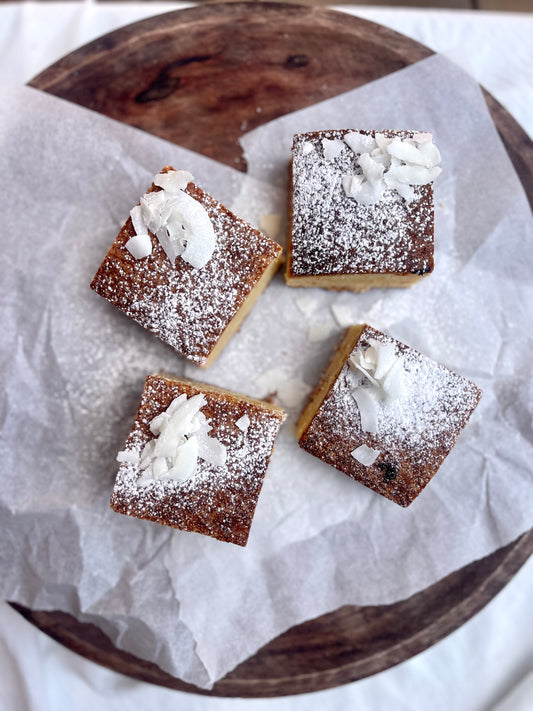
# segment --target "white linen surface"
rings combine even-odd
[[[533,125],[531,84],[532,50],[529,41],[533,25],[530,17],[483,15],[472,13],[402,11],[356,8],[355,13],[398,29],[441,51],[459,49],[471,71],[515,116],[531,134]],[[495,617],[501,624],[494,628],[495,620],[477,632],[487,641],[486,632],[490,628],[489,639],[495,645],[489,649],[498,658],[499,641],[511,639],[506,646],[506,664],[500,664],[493,674],[487,673],[488,684],[466,683],[476,677],[459,666],[457,674],[441,687],[442,676],[433,672],[440,667],[430,656],[476,625],[476,620],[444,643],[420,657],[378,677],[341,689],[313,696],[329,708],[365,701],[375,708],[382,703],[402,708],[397,692],[402,687],[410,702],[406,708],[435,708],[480,709],[498,698],[508,686],[526,671],[526,661],[532,652],[525,638],[532,625],[519,624],[506,607]],[[0,7],[0,75],[23,81],[75,46],[126,22],[183,5],[136,5],[51,4],[46,7],[28,3]],[[25,694],[24,678],[30,678],[31,672],[23,668],[19,685],[10,682],[19,677],[11,671],[22,668],[13,634],[4,636],[10,641],[7,654],[14,666],[4,665],[10,684],[0,686],[11,694],[8,708],[16,708],[13,703],[27,703],[22,708],[61,708],[58,693],[62,687],[59,682],[55,690],[56,696]],[[154,693],[154,703],[170,692],[143,687],[132,682],[125,692],[132,703],[147,688]],[[196,708],[210,708],[227,702],[202,699],[175,694],[177,708],[182,703],[191,709],[191,699],[202,703]],[[422,672],[433,693],[423,694],[418,685],[409,682]],[[530,563],[511,585],[515,590],[522,579],[530,582],[532,568]],[[463,649],[459,644],[456,652],[462,660],[473,657],[467,644]],[[449,702],[437,707],[434,693],[440,689]],[[2,626],[12,630],[12,614],[8,610],[10,621],[2,616]],[[309,708],[309,699],[289,700],[292,709],[301,702]],[[50,679],[41,677],[42,689],[50,691]],[[39,636],[44,647],[54,648],[54,644]],[[388,675],[392,685],[378,681]],[[62,683],[70,684],[67,671]],[[273,706],[279,702],[256,702]],[[363,689],[369,689],[369,696],[363,695]]]

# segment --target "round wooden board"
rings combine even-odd
[[[318,8],[272,3],[208,4],[152,18],[111,33],[70,54],[36,77],[30,85],[100,112],[241,169],[246,168],[237,140],[242,133],[274,118],[374,80],[433,54],[428,48],[383,27],[344,14]],[[66,613],[33,611],[14,604],[25,617],[58,641],[89,659],[136,678],[172,688],[223,696],[260,697],[303,693],[331,687],[380,672],[419,653],[461,625],[495,596],[533,552],[533,530],[486,558],[461,569],[431,587],[398,604],[376,607],[346,607],[293,628],[273,641],[206,692],[165,674],[158,667],[116,649],[96,626],[81,623]],[[489,94],[485,94],[489,109],[533,205],[533,145],[522,129]]]

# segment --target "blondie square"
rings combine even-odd
[[[156,522],[187,531],[197,532],[242,546],[246,545],[257,502],[278,431],[285,417],[284,412],[276,406],[212,386],[155,375],[147,378],[136,418],[124,449],[117,457],[120,465],[111,499],[111,507],[117,512]]]
[[[407,287],[433,271],[434,231],[433,181],[440,172],[440,155],[432,140],[431,134],[412,131],[375,131],[342,129],[294,135],[289,180],[289,218],[286,280],[289,285],[362,291],[375,287]]]
[[[297,431],[300,447],[370,488],[402,506],[408,506],[429,482],[451,450],[480,400],[481,390],[473,383],[408,346],[366,325],[350,326],[298,422]]]
[[[166,167],[156,177],[151,187],[131,213],[94,277],[90,287],[196,365],[207,366],[211,364],[240,326],[255,301],[278,269],[281,259],[281,246],[236,216],[195,184],[189,173]]]

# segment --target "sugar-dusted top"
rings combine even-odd
[[[215,231],[216,245],[212,256],[203,268],[197,269],[178,257],[172,265],[157,238],[151,233],[152,253],[141,259],[135,259],[124,245],[136,234],[130,217],[125,224],[105,258],[91,284],[93,289],[190,360],[200,365],[204,363],[218,340],[268,266],[281,255],[281,247],[269,238],[233,214],[220,203],[191,182],[184,191],[196,200],[206,209]],[[151,191],[160,190],[153,185]]]
[[[352,351],[353,355],[370,347],[372,342],[394,345],[403,369],[403,385],[401,394],[394,399],[378,401],[377,426],[375,433],[362,430],[360,412],[354,393],[358,389],[368,387],[369,383],[363,374],[354,372],[347,360],[303,436],[300,444],[307,450],[375,490],[403,505],[410,503],[428,482],[452,448],[480,399],[481,392],[475,384],[408,346],[366,325]],[[364,444],[380,453],[373,464],[364,467],[351,453]]]
[[[376,273],[423,274],[433,270],[433,241],[434,221],[432,184],[413,186],[414,198],[409,204],[396,190],[385,190],[382,200],[372,205],[363,205],[348,197],[343,186],[343,176],[362,173],[357,161],[359,155],[347,145],[340,151],[329,148],[328,140],[344,143],[344,138],[353,129],[342,129],[294,135],[292,155],[292,178],[291,223],[290,236],[292,248],[290,272],[295,276]],[[386,136],[413,137],[416,131],[381,131]],[[375,136],[376,131],[358,131],[361,135]]]
[[[112,507],[119,512],[155,521],[186,530],[199,532],[241,545],[245,545],[259,494],[278,430],[284,418],[283,410],[209,386],[157,376],[148,376],[138,412],[124,450],[138,456],[120,464],[111,500]],[[142,482],[139,457],[146,443],[154,438],[149,425],[156,416],[165,411],[173,400],[182,393],[189,398],[199,394],[204,394],[206,404],[201,408],[211,427],[210,435],[226,448],[226,460],[224,466],[216,466],[199,459],[194,475],[184,480],[167,479]],[[247,428],[242,428],[242,419],[246,416],[249,422]]]

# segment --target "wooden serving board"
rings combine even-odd
[[[31,85],[162,137],[240,169],[246,168],[237,140],[241,134],[276,117],[372,81],[431,55],[431,50],[384,27],[344,14],[313,7],[261,2],[205,5],[159,16],[113,32],[63,58],[33,80]],[[458,571],[407,600],[389,606],[344,608],[294,628],[277,638],[215,685],[211,695],[257,697],[302,693],[331,687],[374,674],[405,660],[441,639],[475,614],[506,584],[533,551],[533,530],[501,550]],[[25,617],[66,646],[92,660],[132,677],[173,688],[207,694],[162,672],[158,667],[117,650],[98,628],[79,622],[66,613],[33,611],[14,605]],[[502,138],[533,205],[533,145],[522,129],[488,93],[486,100]]]

